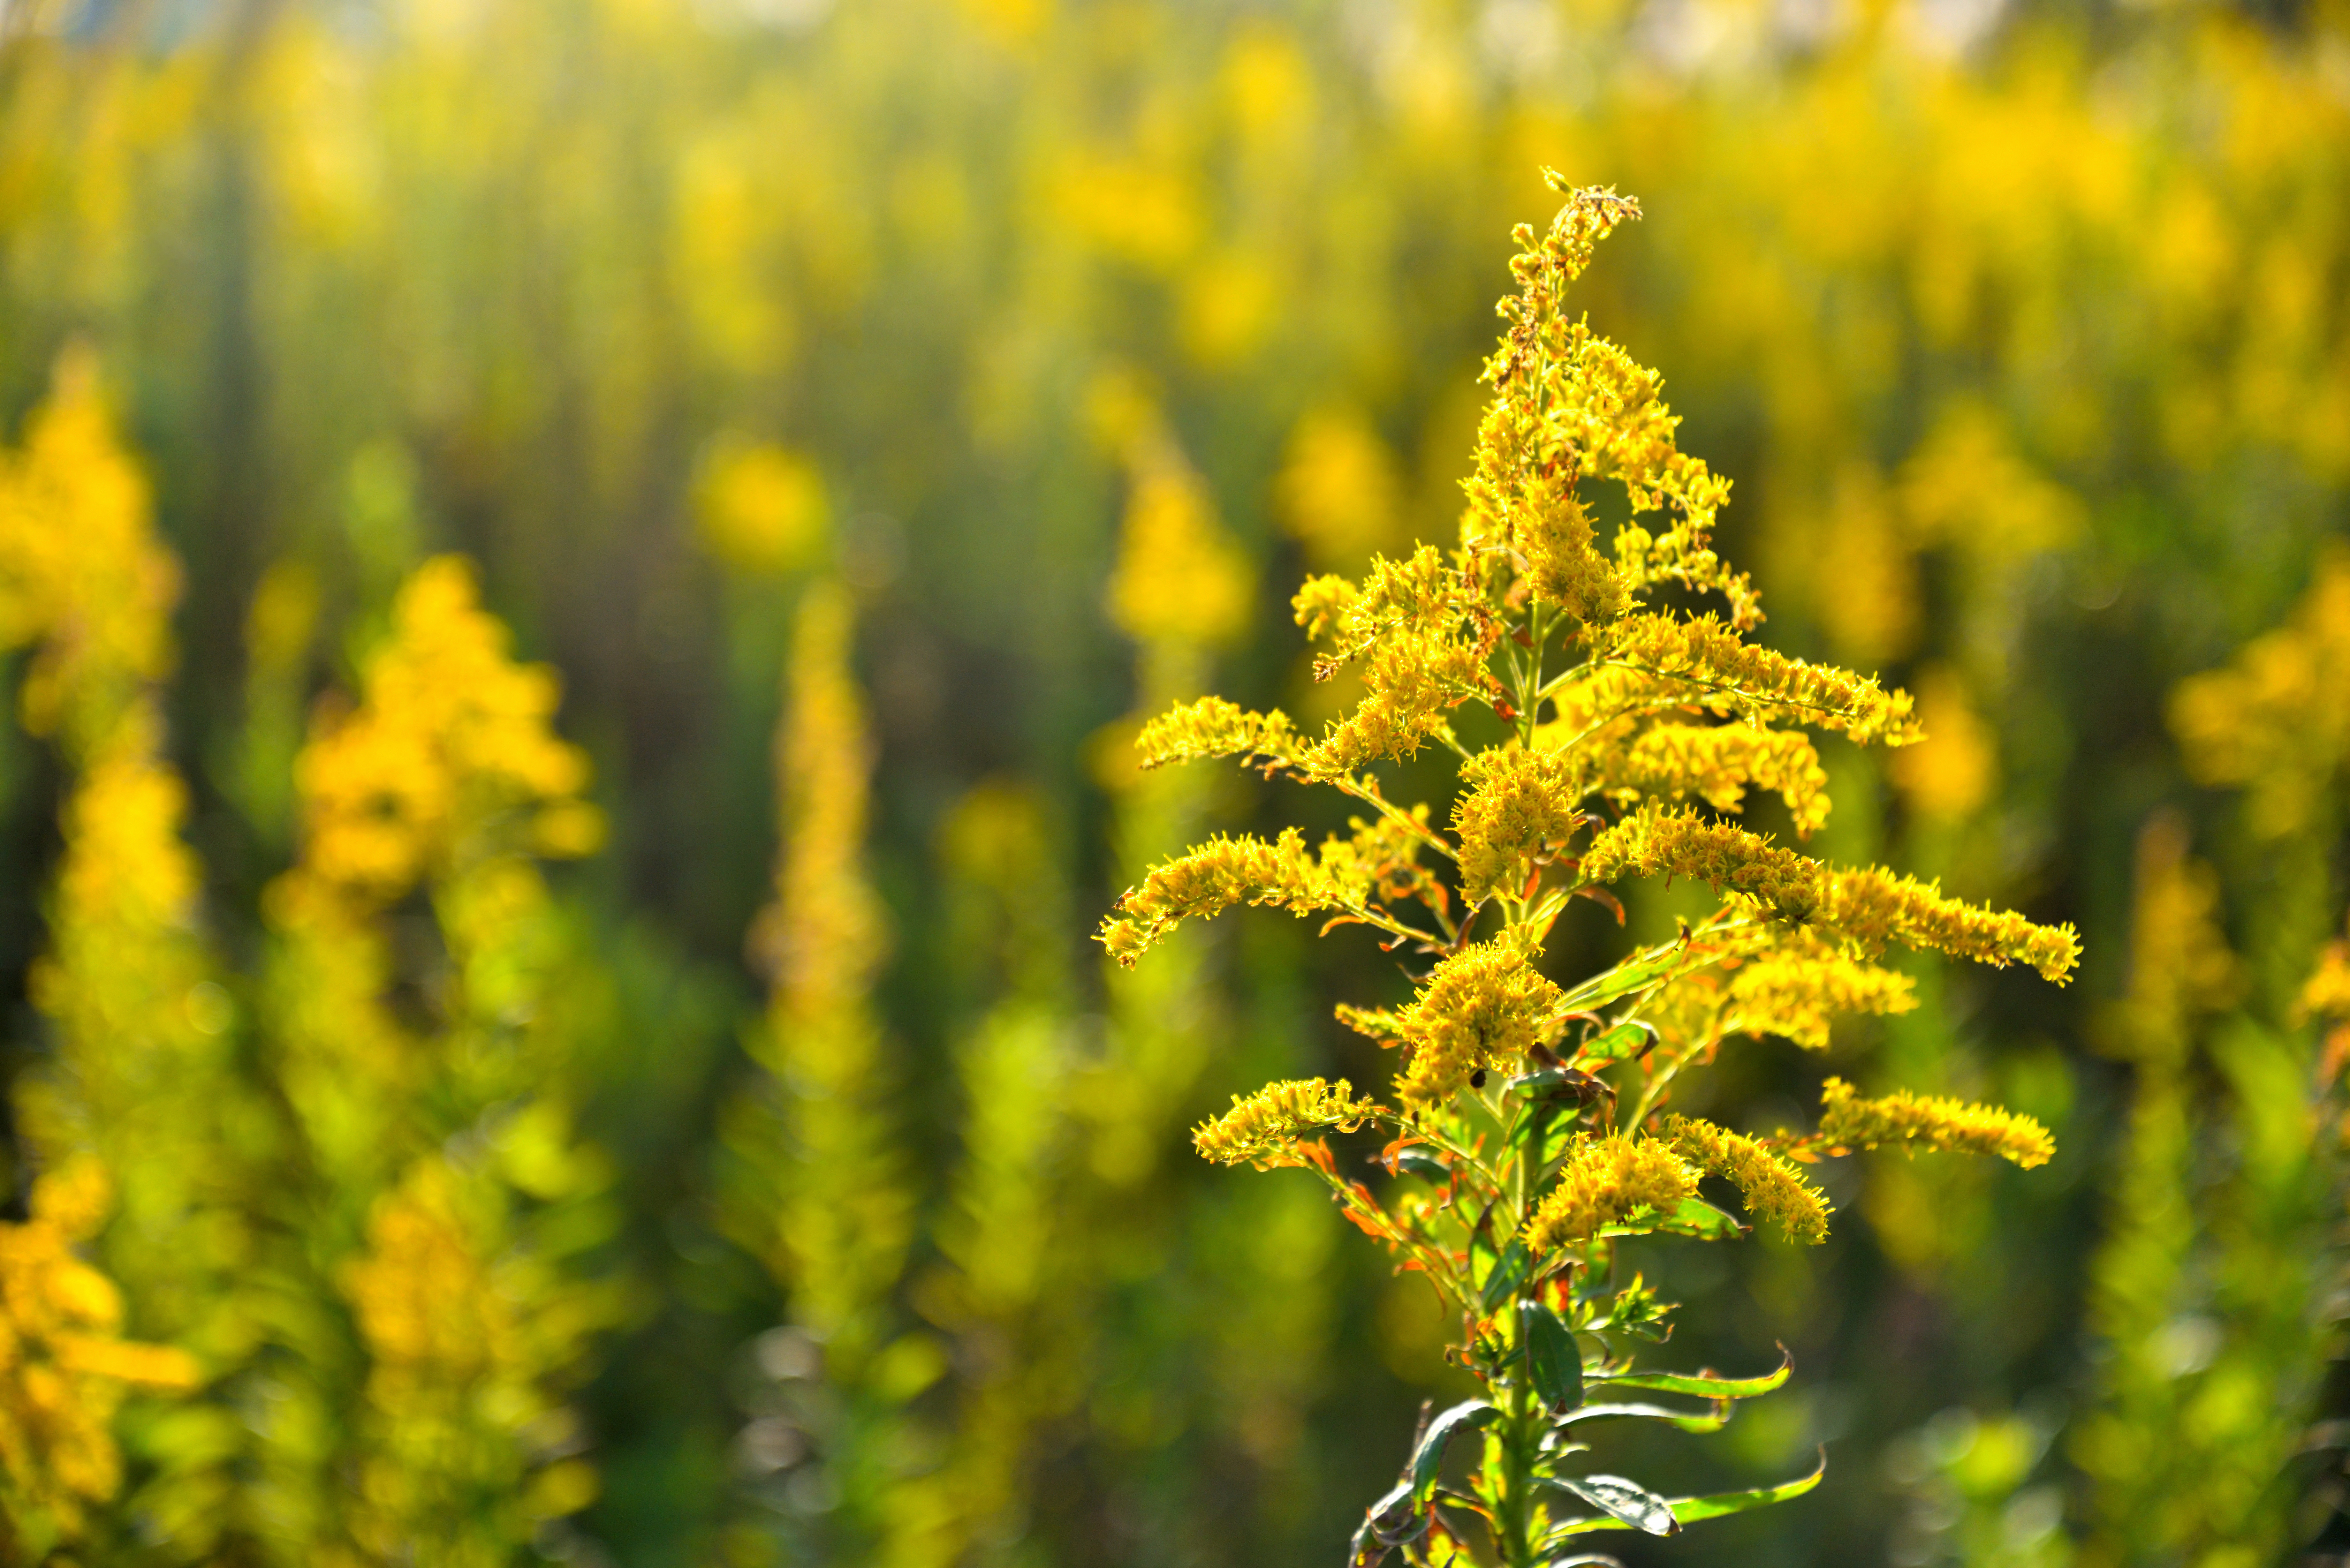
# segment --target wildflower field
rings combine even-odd
[[[2350,8],[2320,0],[4,0],[0,17],[0,1564],[1019,1568],[1648,1564],[2246,1568],[2350,1560]]]

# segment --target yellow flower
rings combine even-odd
[[[1746,898],[1780,918],[1843,936],[1875,952],[1892,940],[1997,965],[2028,962],[2050,981],[2063,981],[2078,959],[2079,940],[2070,926],[2041,928],[2012,912],[1990,910],[1942,897],[1935,887],[1875,868],[1835,870],[1743,829],[1703,820],[1693,815],[1648,807],[1596,836],[1583,857],[1583,875],[1591,881],[1609,881],[1625,875],[1690,877]]]
[[[183,1393],[199,1384],[202,1370],[180,1349],[120,1341],[121,1299],[113,1282],[76,1255],[75,1245],[97,1231],[110,1205],[110,1183],[99,1162],[84,1155],[43,1176],[35,1185],[25,1223],[0,1222],[0,1505],[16,1539],[31,1545],[78,1537],[89,1508],[111,1498],[120,1484],[120,1460],[109,1428],[125,1393],[136,1387]]]
[[[2286,626],[2248,643],[2230,666],[2183,680],[2170,697],[2169,717],[2190,774],[2207,785],[2246,786],[2251,824],[2265,837],[2281,837],[2303,826],[2350,758],[2350,550],[2335,545],[2320,556],[2314,583]]]
[[[748,575],[774,575],[809,566],[822,556],[831,524],[831,505],[822,472],[810,458],[771,442],[752,441],[728,433],[712,440],[702,457],[692,496],[696,522],[705,546],[724,565]]]
[[[1451,821],[1460,846],[1461,896],[1472,904],[1496,894],[1515,895],[1536,865],[1558,850],[1584,820],[1577,808],[1584,786],[1571,764],[1560,754],[1508,745],[1479,753],[1461,769],[1467,788],[1456,802]]]
[[[1401,483],[1394,456],[1361,412],[1345,407],[1310,410],[1292,431],[1284,467],[1275,480],[1276,510],[1285,528],[1305,545],[1309,558],[1318,564],[1355,565],[1376,550],[1390,546],[1402,516]]]
[[[1522,1231],[1527,1247],[1538,1254],[1594,1240],[1607,1229],[1645,1216],[1669,1217],[1683,1201],[1696,1195],[1699,1172],[1665,1140],[1614,1133],[1597,1137],[1580,1133],[1560,1168],[1555,1185],[1535,1207]]]
[[[1532,966],[1523,951],[1504,939],[1472,945],[1441,961],[1421,984],[1412,1003],[1398,1012],[1399,1034],[1409,1048],[1409,1055],[1397,1092],[1414,1106],[1435,1106],[1451,1098],[1479,1069],[1515,1070],[1552,1023],[1563,992]]]
[[[1261,1168],[1300,1162],[1294,1148],[1304,1135],[1327,1129],[1350,1131],[1379,1109],[1373,1102],[1353,1100],[1350,1083],[1342,1079],[1333,1085],[1318,1078],[1272,1083],[1245,1097],[1233,1096],[1232,1110],[1195,1129],[1192,1142],[1204,1158],[1221,1164],[1252,1163]]]
[[[1804,1179],[1798,1168],[1756,1140],[1703,1120],[1674,1115],[1665,1118],[1664,1137],[1689,1163],[1732,1182],[1753,1214],[1778,1226],[1792,1240],[1814,1245],[1825,1240],[1828,1210],[1824,1193]]]
[[[479,607],[471,566],[458,557],[442,556],[421,566],[402,587],[393,607],[391,638],[369,658],[361,671],[360,705],[347,715],[323,711],[296,765],[305,826],[304,873],[365,898],[387,901],[464,853],[483,853],[509,821],[526,826],[511,847],[553,852],[592,847],[598,835],[576,797],[588,781],[587,757],[551,729],[560,687],[551,669],[511,661],[504,625]],[[549,832],[532,834],[539,807],[560,807]]]
[[[1871,1148],[1892,1143],[1905,1147],[1997,1155],[2028,1169],[2045,1163],[2055,1152],[2053,1138],[2036,1119],[1994,1107],[1941,1096],[1918,1096],[1906,1089],[1879,1099],[1860,1098],[1849,1082],[1831,1077],[1823,1087],[1819,1130],[1805,1143],[1833,1148]]]

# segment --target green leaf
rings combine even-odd
[[[1804,1495],[1818,1487],[1825,1473],[1824,1448],[1814,1473],[1773,1487],[1698,1498],[1674,1500],[1670,1505],[1676,1516],[1685,1524],[1766,1506]]]
[[[1618,1061],[1633,1059],[1647,1051],[1654,1040],[1655,1031],[1651,1025],[1638,1020],[1627,1020],[1615,1025],[1578,1048],[1576,1054],[1578,1060]]]
[[[1494,1407],[1485,1401],[1471,1399],[1446,1409],[1430,1423],[1411,1459],[1409,1499],[1415,1510],[1425,1511],[1434,1494],[1449,1442],[1458,1431],[1480,1428],[1498,1414]]]
[[[1479,1292],[1481,1311],[1490,1315],[1507,1301],[1531,1273],[1534,1259],[1520,1239],[1513,1233],[1505,1244],[1495,1241],[1492,1221],[1496,1205],[1488,1205],[1471,1237],[1470,1252],[1471,1285]]]
[[[1728,1400],[1716,1400],[1714,1410],[1709,1413],[1681,1412],[1659,1406],[1634,1403],[1608,1403],[1584,1405],[1557,1417],[1557,1425],[1563,1428],[1584,1421],[1617,1417],[1660,1421],[1693,1434],[1719,1431],[1728,1424],[1731,1406]]]
[[[1747,1398],[1773,1391],[1786,1383],[1792,1368],[1792,1356],[1782,1345],[1783,1364],[1771,1374],[1746,1379],[1724,1379],[1709,1373],[1688,1375],[1663,1373],[1612,1373],[1590,1379],[1594,1383],[1722,1399]]]
[[[1653,1535],[1677,1534],[1681,1526],[1671,1506],[1662,1497],[1624,1478],[1601,1474],[1570,1478],[1545,1478],[1542,1484],[1569,1492],[1627,1527]]]
[[[1657,1224],[1656,1229],[1660,1231],[1695,1236],[1705,1240],[1732,1240],[1750,1234],[1751,1228],[1737,1218],[1693,1196],[1682,1201],[1672,1217]]]
[[[1689,949],[1683,942],[1674,942],[1645,958],[1627,962],[1589,980],[1567,993],[1555,1011],[1559,1013],[1591,1010],[1663,980],[1689,962]]]
[[[1523,1309],[1523,1320],[1531,1384],[1548,1413],[1558,1417],[1580,1404],[1582,1396],[1582,1371],[1580,1353],[1570,1330],[1550,1307],[1531,1303]]]
[[[1570,1554],[1546,1559],[1541,1568],[1624,1568],[1619,1559],[1601,1553],[1576,1552]]]

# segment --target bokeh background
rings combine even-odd
[[[1313,685],[1285,599],[1297,577],[1453,531],[1513,222],[1548,218],[1542,165],[1643,202],[1583,286],[1594,323],[1664,371],[1688,449],[1736,480],[1722,546],[1758,572],[1774,646],[1877,671],[1918,693],[1933,741],[1887,760],[1835,748],[1829,858],[1883,861],[2085,933],[2075,984],[1911,960],[1926,1006],[1842,1033],[1825,1060],[1767,1040],[1726,1057],[1712,1113],[1755,1128],[1797,1120],[1826,1074],[1999,1100],[2048,1122],[2063,1152],[2037,1172],[1871,1156],[1828,1178],[1843,1217],[1825,1248],[1660,1246],[1641,1264],[1686,1306],[1677,1351],[1737,1371],[1795,1352],[1796,1382],[1714,1438],[1621,1451],[1656,1485],[1762,1484],[1831,1461],[1809,1499],[1620,1552],[1627,1563],[2251,1565],[2344,1556],[2339,1118],[2303,992],[2350,888],[2350,10],[2307,0],[6,0],[0,23],[0,635],[21,720],[0,739],[0,974],[13,1081],[11,1243],[50,1233],[33,1180],[95,1150],[122,1199],[80,1252],[120,1287],[123,1336],[187,1351],[190,1374],[50,1388],[0,1355],[9,1552],[109,1563],[1329,1564],[1401,1459],[1419,1399],[1451,1393],[1435,1310],[1306,1181],[1208,1168],[1185,1129],[1267,1076],[1387,1073],[1329,1007],[1402,992],[1369,940],[1253,911],[1118,975],[1087,937],[1143,865],[1214,830],[1326,821],[1310,796],[1235,773],[1135,774],[1123,743],[1141,714],[1210,689],[1318,722],[1345,694]],[[341,777],[449,795],[400,871],[351,872],[331,848]],[[116,863],[171,882],[143,915],[72,868]],[[1595,909],[1560,938],[1562,971],[1624,940]],[[68,1435],[112,1432],[121,1472],[67,1472]],[[124,755],[161,794],[103,794]],[[1630,934],[1669,928],[1675,898],[1649,895]]]

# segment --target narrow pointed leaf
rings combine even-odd
[[[1713,1411],[1706,1413],[1676,1411],[1667,1407],[1639,1403],[1612,1403],[1584,1405],[1557,1417],[1562,1428],[1586,1421],[1615,1417],[1656,1420],[1695,1434],[1719,1431],[1727,1425],[1731,1407],[1728,1400],[1716,1400]]]
[[[1625,1568],[1620,1560],[1602,1553],[1575,1552],[1572,1554],[1545,1559],[1541,1568]]]
[[[1582,1060],[1614,1061],[1633,1059],[1647,1050],[1655,1037],[1653,1027],[1639,1020],[1629,1020],[1614,1026],[1582,1045],[1575,1054]]]
[[[1825,1449],[1821,1449],[1816,1469],[1809,1475],[1773,1487],[1700,1498],[1673,1500],[1670,1505],[1677,1518],[1687,1523],[1763,1507],[1801,1496],[1817,1488],[1825,1475]]]
[[[1659,1224],[1657,1229],[1673,1233],[1691,1235],[1709,1240],[1736,1239],[1750,1234],[1751,1228],[1734,1216],[1700,1199],[1690,1198],[1682,1201],[1670,1220]]]
[[[1562,1417],[1580,1404],[1582,1397],[1582,1370],[1580,1352],[1569,1329],[1549,1307],[1537,1304],[1526,1307],[1523,1318],[1531,1385],[1550,1416]]]
[[[1742,1379],[1725,1379],[1708,1373],[1690,1375],[1662,1373],[1617,1373],[1589,1379],[1593,1383],[1721,1399],[1739,1399],[1773,1392],[1786,1382],[1792,1369],[1792,1357],[1782,1345],[1783,1361],[1779,1368],[1762,1376]]]
[[[1430,1424],[1410,1462],[1409,1500],[1415,1510],[1425,1510],[1435,1491],[1450,1439],[1458,1432],[1481,1427],[1497,1415],[1494,1406],[1481,1400],[1465,1401],[1442,1412]]]
[[[1664,1498],[1626,1479],[1600,1474],[1571,1478],[1546,1478],[1543,1484],[1571,1493],[1627,1527],[1653,1535],[1669,1535],[1678,1532],[1681,1524]]]

